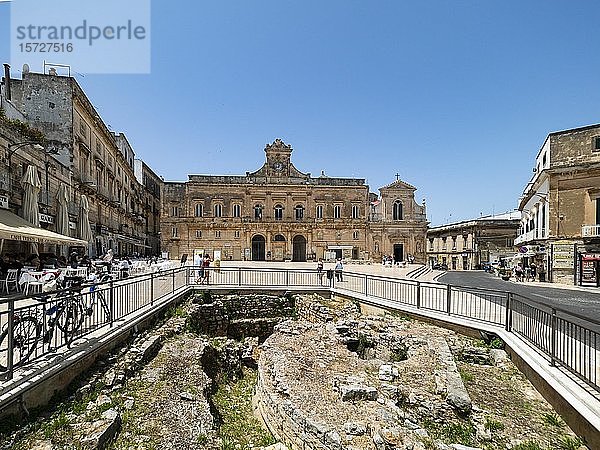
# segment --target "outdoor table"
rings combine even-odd
[[[19,281],[19,285],[25,285],[31,282],[40,282],[45,283],[59,277],[61,272],[61,269],[50,269],[52,270],[36,271],[22,271]]]

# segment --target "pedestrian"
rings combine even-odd
[[[211,260],[209,255],[205,254],[203,259],[202,262],[202,270],[203,274],[202,277],[202,283],[200,284],[209,284],[209,268]]]
[[[193,263],[194,267],[198,268],[197,272],[196,273],[197,277],[196,278],[196,283],[199,284],[202,282],[203,276],[203,270],[202,265],[203,259],[201,254],[197,252],[194,256],[194,260]]]
[[[537,268],[536,264],[533,261],[530,265],[530,273],[531,281],[535,281],[536,278]]]
[[[324,272],[323,271],[323,260],[321,259],[319,259],[317,265],[317,272],[319,283],[322,284]]]
[[[343,264],[341,259],[338,259],[334,269],[335,271],[336,281],[342,282],[343,280],[342,274],[343,268]]]
[[[546,272],[544,263],[543,260],[538,271],[539,275],[539,281],[541,282],[545,282],[546,280]]]
[[[121,278],[126,278],[129,276],[129,272],[131,265],[130,261],[128,257],[126,257],[121,261],[120,265],[119,269],[120,269]]]
[[[521,265],[522,264],[518,264],[515,269],[515,277],[517,282],[519,282],[523,281],[523,269]]]
[[[104,266],[107,267],[107,271],[110,273],[111,272],[113,257],[114,259],[113,250],[109,248],[106,253],[102,259],[103,263]]]

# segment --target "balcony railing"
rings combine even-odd
[[[582,237],[600,237],[600,225],[585,225],[583,226],[582,227]]]

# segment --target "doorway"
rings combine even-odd
[[[293,254],[292,260],[296,262],[306,262],[306,240],[303,235],[298,235],[293,238]]]
[[[404,255],[403,244],[394,244],[393,249],[394,254],[393,255],[395,262],[405,261],[404,260]]]
[[[252,238],[252,248],[251,257],[252,261],[265,261],[265,237],[261,235],[257,235]]]

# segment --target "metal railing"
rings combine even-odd
[[[65,347],[70,347],[79,339],[104,327],[113,327],[114,323],[152,304],[156,301],[186,285],[188,281],[187,275],[188,271],[184,268],[176,268],[159,272],[144,274],[122,280],[93,285],[84,285],[53,292],[35,294],[28,296],[19,295],[0,301],[0,374],[11,380],[15,367],[33,364]]]
[[[586,225],[582,226],[582,237],[596,237],[600,236],[600,225]]]
[[[599,392],[598,382],[600,371],[600,322],[556,308],[551,308],[520,295],[499,291],[434,283],[349,272],[337,275],[332,269],[318,273],[312,270],[233,268],[216,268],[202,269],[188,266],[112,282],[80,291],[68,290],[47,295],[11,298],[0,303],[0,370],[10,379],[15,366],[33,363],[59,348],[72,345],[75,340],[103,327],[111,327],[114,323],[185,286],[193,285],[209,289],[213,287],[236,289],[250,287],[276,288],[333,289],[337,292],[365,296],[375,303],[389,308],[418,310],[441,313],[449,318],[458,317],[498,326],[521,337],[548,360],[549,364],[562,366]]]

